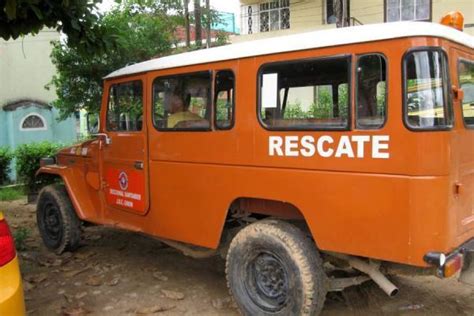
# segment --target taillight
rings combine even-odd
[[[0,220],[0,267],[5,265],[14,259],[16,254],[14,242],[13,238],[6,221],[4,220]]]

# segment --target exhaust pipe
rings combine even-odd
[[[399,290],[392,282],[387,279],[387,277],[380,272],[379,265],[374,263],[367,263],[360,259],[353,257],[339,254],[331,253],[331,255],[337,258],[347,261],[351,267],[364,273],[368,275],[388,296],[393,297],[398,294]]]

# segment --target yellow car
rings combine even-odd
[[[25,309],[23,291],[18,260],[16,254],[13,237],[6,222],[2,213],[0,211],[0,315],[16,316],[17,315],[25,315]]]

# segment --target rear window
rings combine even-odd
[[[262,123],[267,129],[286,130],[310,130],[333,129],[347,129],[349,125],[349,109],[350,91],[349,87],[350,77],[350,56],[339,57],[271,64],[264,65],[261,69],[259,76],[259,116]]]
[[[447,58],[443,51],[438,49],[412,51],[406,54],[404,65],[405,83],[404,81],[405,101],[405,120],[408,127],[412,129],[433,130],[451,128],[453,123],[453,116],[448,79]]]
[[[464,121],[467,127],[474,127],[474,61],[460,60],[458,68],[459,78],[459,82],[460,86],[464,93],[464,97],[462,103],[462,109]]]

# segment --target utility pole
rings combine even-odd
[[[210,0],[206,0],[206,5],[207,19],[206,32],[207,30],[206,47],[209,48],[211,47],[211,13],[210,4]]]
[[[194,0],[194,7],[195,27],[195,42],[197,47],[200,48],[202,47],[202,34],[201,15],[201,7],[200,0]]]
[[[185,24],[186,42],[186,47],[190,48],[190,25],[189,6],[189,0],[184,0],[184,4],[185,20]]]

